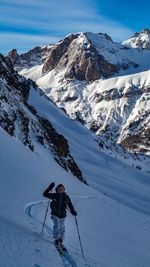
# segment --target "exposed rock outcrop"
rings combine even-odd
[[[83,45],[83,42],[79,39],[86,38],[80,34],[74,34],[67,37],[62,41],[51,48],[49,55],[46,61],[43,66],[43,74],[47,73],[55,68],[57,69],[56,71],[58,72],[65,69],[65,78],[69,78],[73,79],[91,81],[98,79],[103,76],[104,77],[110,77],[113,73],[117,72],[118,68],[114,65],[106,61],[102,55],[100,55],[90,41],[88,39],[88,45]]]
[[[18,58],[19,58],[19,56],[16,49],[12,49],[8,54],[8,56],[14,65],[16,63]]]

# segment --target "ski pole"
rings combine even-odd
[[[80,236],[78,224],[76,216],[75,217],[75,221],[77,229],[78,236],[81,250],[83,258],[84,260],[83,246],[82,248],[81,237]]]
[[[48,202],[48,203],[45,214],[44,221],[42,227],[41,233],[43,233],[43,231],[45,224],[48,211],[48,210],[50,203],[50,198]]]

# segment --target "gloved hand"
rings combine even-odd
[[[77,212],[74,210],[71,211],[72,215],[77,216]]]
[[[56,185],[55,184],[53,181],[49,186],[49,190],[54,189],[52,188]]]

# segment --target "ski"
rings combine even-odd
[[[59,247],[54,244],[57,250],[63,261],[65,266],[68,266],[77,267],[77,264],[76,263],[70,254],[69,254],[67,249],[65,249],[67,248],[63,246],[59,246]]]
[[[63,252],[60,246],[57,246],[54,242],[54,245],[60,255],[64,254],[63,253]]]
[[[62,255],[63,257],[63,252],[61,248],[58,248],[56,247],[57,250],[61,257]]]
[[[77,267],[77,265],[75,261],[72,256],[67,252],[69,251],[63,251],[63,256],[65,259],[66,260],[67,260],[70,265],[70,266],[75,267]]]
[[[66,247],[65,246],[61,244],[60,247],[63,252],[68,252]]]

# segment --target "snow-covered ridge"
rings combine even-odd
[[[30,68],[42,64],[42,75],[44,75],[53,69],[57,69],[57,72],[63,70],[65,71],[65,77],[74,78],[81,80],[95,80],[101,77],[105,77],[106,78],[121,72],[126,73],[133,73],[141,71],[148,70],[150,66],[149,63],[150,55],[150,51],[145,49],[142,51],[137,48],[146,48],[145,41],[148,46],[149,40],[149,30],[144,30],[140,33],[137,33],[134,35],[139,37],[133,37],[127,41],[120,43],[113,42],[110,36],[102,33],[96,34],[88,32],[83,33],[71,34],[56,44],[51,46],[37,47],[24,54],[19,55],[13,50],[9,53],[9,57],[13,60],[16,70],[20,71],[26,68]],[[136,41],[136,48],[138,49],[133,49],[132,45],[129,46],[126,44],[134,42],[132,38],[143,38],[143,43]],[[144,63],[146,58],[146,64]]]
[[[30,101],[31,95],[35,94],[36,102],[41,98],[46,107],[47,101],[50,108],[57,110],[56,106],[54,106],[51,102],[35,84],[34,82],[23,77],[17,74],[13,69],[10,62],[5,60],[5,58],[1,56],[0,61],[0,71],[1,75],[0,80],[0,126],[5,130],[12,136],[19,140],[31,150],[36,153],[41,153],[42,149],[45,154],[52,154],[54,158],[62,167],[71,172],[81,180],[85,182],[82,176],[81,172],[70,153],[68,143],[66,139],[61,135],[57,132],[51,123],[42,112],[38,113],[36,109]]]

